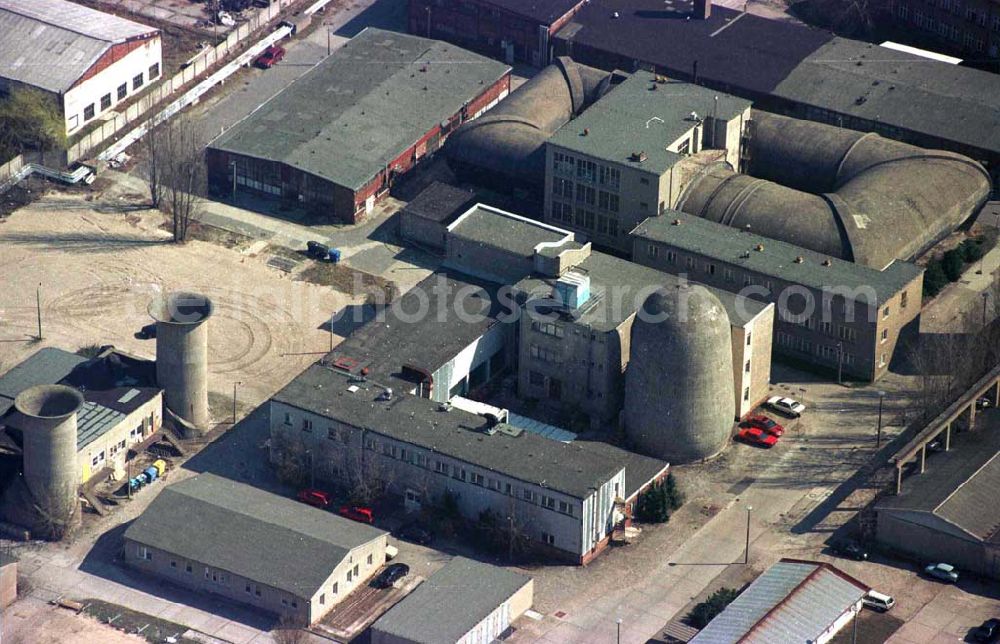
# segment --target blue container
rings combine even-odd
[[[136,490],[140,488],[143,484],[140,477],[135,477],[129,480],[129,486],[132,491]]]
[[[156,480],[159,474],[157,469],[154,467],[148,467],[143,473],[147,478],[148,482],[152,482]]]
[[[329,249],[328,253],[329,259],[332,263],[338,263],[341,259],[341,251],[338,249]]]

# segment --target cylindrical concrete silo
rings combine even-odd
[[[14,404],[16,412],[10,424],[23,433],[23,480],[29,494],[22,498],[17,513],[25,524],[41,536],[60,539],[78,515],[79,468],[77,461],[77,413],[84,403],[83,395],[74,388],[62,385],[40,385],[26,389],[15,398]]]
[[[168,414],[197,430],[207,430],[210,419],[208,403],[208,320],[213,312],[213,305],[210,299],[202,295],[188,292],[177,292],[164,295],[150,303],[148,311],[156,322],[156,371],[158,384],[164,391],[164,402]]]
[[[627,368],[624,415],[626,435],[632,447],[641,452],[678,464],[696,461],[714,456],[726,446],[732,431],[734,412],[734,392],[730,321],[719,299],[702,286],[682,283],[665,286],[649,296],[638,313],[631,330],[630,360]]]

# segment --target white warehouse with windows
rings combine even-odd
[[[20,87],[34,88],[55,96],[64,119],[67,134],[72,135],[118,104],[161,77],[161,37],[158,29],[64,0],[0,0],[0,96]]]

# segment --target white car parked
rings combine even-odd
[[[806,409],[804,405],[793,399],[785,397],[773,396],[766,401],[766,406],[776,411],[796,418],[800,416]]]
[[[885,612],[890,610],[895,604],[894,598],[888,595],[870,589],[867,594],[863,597],[863,605],[876,611]]]

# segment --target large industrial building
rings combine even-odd
[[[1000,512],[995,500],[1000,483],[1000,413],[988,408],[975,414],[975,431],[967,432],[949,431],[944,453],[929,452],[921,462],[919,472],[908,477],[897,494],[884,496],[876,502],[876,540],[881,546],[929,561],[945,561],[960,570],[1000,580]]]
[[[495,566],[461,557],[455,557],[412,592],[379,618],[371,627],[371,644],[467,644],[500,641],[512,632],[512,623],[532,607],[534,581],[529,577]]]
[[[66,133],[71,135],[93,122],[117,104],[140,92],[161,77],[161,37],[158,29],[65,0],[0,0],[0,95],[19,87],[35,88],[55,98],[65,122]]]
[[[586,0],[535,0],[531,2],[511,0],[408,0],[408,28],[410,33],[431,38],[439,38],[472,50],[481,52],[511,64],[517,61],[540,67],[548,64],[551,53],[551,38],[572,16],[584,4]]]
[[[1000,58],[1000,17],[996,0],[967,0],[963,2],[928,3],[917,0],[892,0],[872,16],[878,25],[892,29],[894,33],[905,34],[906,42],[932,45],[935,51],[943,51],[969,57],[981,64],[987,60],[995,64]]]
[[[923,271],[914,264],[895,260],[882,271],[837,258],[677,211],[666,211],[663,216],[649,218],[632,231],[634,261],[711,286],[776,304],[774,352],[784,357],[837,370],[852,377],[874,380],[886,373],[902,331],[919,320]]]
[[[437,150],[454,129],[490,109],[510,92],[510,67],[443,42],[368,27],[209,145],[205,153],[210,187],[216,195],[247,191],[298,202],[333,220],[354,223],[365,217],[398,177]]]
[[[693,644],[719,644],[726,643],[769,644],[777,642],[806,642],[816,644],[825,644],[855,619],[862,608],[862,600],[870,589],[867,585],[827,563],[789,559],[782,559],[765,571],[705,627],[689,641]]]
[[[995,182],[1000,175],[1000,130],[994,126],[1000,99],[1000,76],[850,39],[788,21],[778,21],[724,7],[710,7],[710,11],[665,10],[660,0],[631,0],[625,6],[615,0],[594,0],[584,5],[553,39],[555,54],[607,70],[633,71],[643,69],[750,99],[757,108],[861,131],[877,132],[889,138],[928,148],[954,151],[983,164]]]
[[[546,144],[544,220],[586,234],[596,245],[627,254],[632,251],[628,232],[644,219],[662,212],[678,201],[682,189],[687,185],[684,175],[691,170],[677,162],[703,150],[718,150],[717,160],[734,168],[742,168],[742,145],[750,114],[751,102],[687,83],[677,82],[646,72],[637,72],[556,131]]]
[[[123,557],[126,565],[145,574],[151,574],[181,586],[226,597],[265,612],[289,618],[302,626],[315,622],[367,580],[385,563],[388,534],[383,531],[251,486],[206,473],[166,487],[124,533]]]

